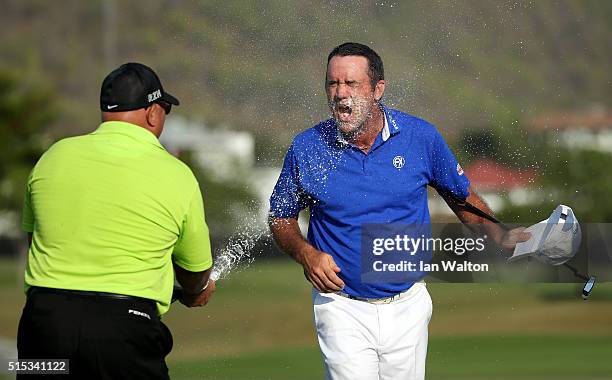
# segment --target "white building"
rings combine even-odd
[[[540,115],[529,122],[532,131],[546,134],[547,138],[554,143],[558,143],[570,148],[577,149],[593,150],[610,153],[612,154],[612,112],[601,106],[596,106],[584,112],[560,112]]]
[[[249,220],[256,219],[258,224],[264,227],[268,216],[269,198],[280,172],[280,167],[255,167],[255,140],[251,133],[226,129],[210,129],[200,122],[191,122],[179,116],[173,116],[167,120],[160,140],[163,146],[172,154],[179,157],[187,151],[191,154],[196,164],[220,181],[234,181],[238,179],[246,184],[249,190],[256,195],[259,203],[255,215],[245,215]]]
[[[172,116],[167,119],[160,141],[167,150],[176,156],[180,156],[182,152],[191,152],[196,164],[222,181],[246,175],[254,167],[255,155],[255,141],[252,135],[247,132],[224,129],[209,129],[202,123],[192,122],[180,116]]]

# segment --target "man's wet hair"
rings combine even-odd
[[[346,42],[334,48],[329,55],[327,63],[329,64],[330,60],[335,56],[360,56],[365,57],[368,61],[368,74],[373,88],[379,80],[384,80],[384,68],[382,60],[378,54],[374,50],[367,46],[359,43],[350,42]]]

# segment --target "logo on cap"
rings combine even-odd
[[[147,95],[148,101],[149,103],[154,101],[160,98],[161,98],[162,94],[161,93],[161,89],[160,91],[159,89]]]
[[[157,74],[149,67],[138,63],[130,62],[122,65],[106,76],[102,84],[100,94],[100,109],[104,112],[117,112],[130,111],[148,107],[153,103],[162,100],[167,103],[174,105],[179,105],[179,101],[169,93],[165,92]]]

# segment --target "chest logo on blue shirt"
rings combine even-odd
[[[393,166],[397,169],[401,169],[405,164],[405,158],[402,156],[398,155],[393,158]]]

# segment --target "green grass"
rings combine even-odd
[[[284,379],[301,380],[323,378],[323,369],[319,352],[317,347],[306,347],[277,350],[271,350],[243,355],[203,360],[190,360],[169,363],[170,373],[172,379],[239,379]]]
[[[612,379],[612,284],[597,284],[590,301],[581,301],[576,284],[437,284],[427,285],[434,302],[434,312],[430,325],[430,341],[427,368],[428,379]],[[213,301],[204,308],[191,309],[175,304],[163,319],[173,332],[175,345],[168,362],[173,379],[314,379],[322,377],[322,366],[312,322],[312,310],[309,287],[299,266],[288,260],[269,260],[259,262],[219,283]],[[14,339],[24,299],[15,262],[3,261],[0,266],[0,298],[4,301],[0,312],[0,336]]]
[[[612,355],[612,341],[611,337],[575,336],[498,336],[492,337],[482,336],[460,337],[431,339],[427,365],[429,379],[514,379],[518,378],[549,379],[612,379],[612,363],[609,359]]]
[[[612,340],[608,337],[537,337],[533,336],[491,337],[475,337],[432,338],[430,342],[427,365],[427,379],[548,379],[612,379]],[[271,350],[243,355],[201,360],[178,361],[170,363],[170,372],[173,379],[199,379],[203,378],[222,379],[293,379],[293,380],[322,378],[323,372],[318,347],[308,347],[299,349]]]

